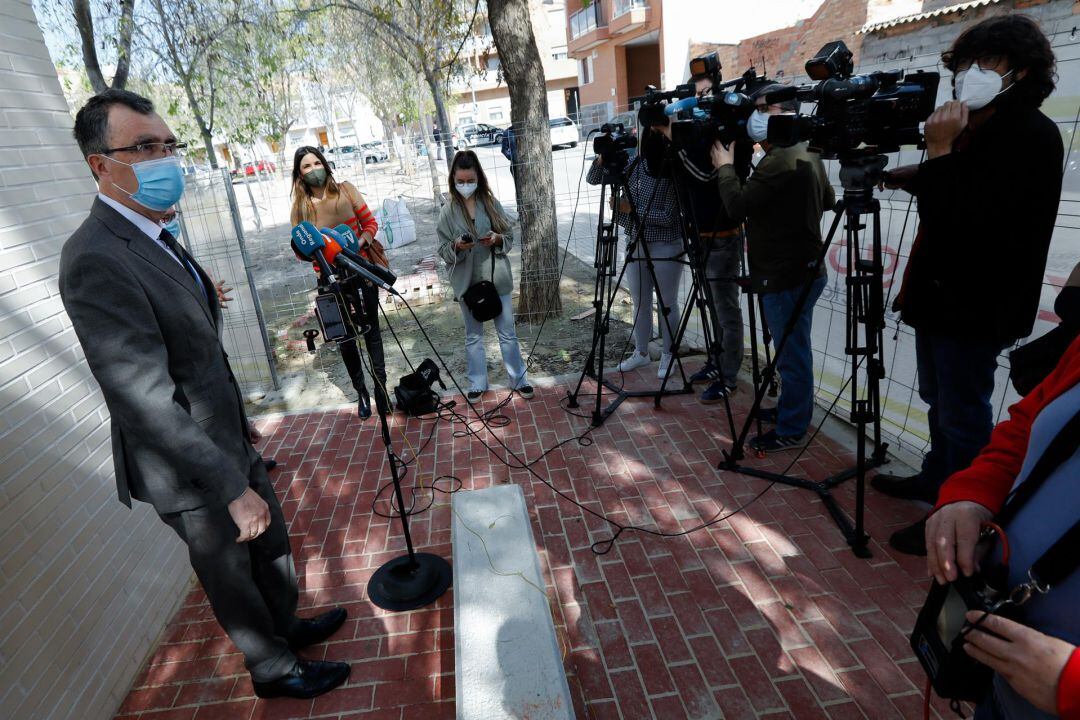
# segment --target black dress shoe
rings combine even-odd
[[[359,394],[358,407],[358,416],[362,419],[370,418],[372,414],[370,402],[370,398],[365,390]]]
[[[274,470],[277,466],[278,463],[273,459],[265,459],[263,460],[265,468],[268,472]]]
[[[889,539],[889,545],[900,553],[916,556],[927,556],[925,537],[926,518],[917,522],[892,534]]]
[[[906,477],[885,473],[879,473],[871,481],[872,487],[882,493],[891,497],[902,499],[923,501],[932,505],[936,503],[938,492],[937,486],[922,480],[920,475]]]
[[[299,619],[295,628],[288,638],[288,643],[291,650],[295,651],[308,646],[323,642],[340,629],[347,617],[347,611],[343,608],[336,608],[313,618]]]
[[[255,695],[261,698],[289,697],[293,698],[310,699],[328,692],[345,682],[350,673],[350,667],[347,663],[318,661],[298,659],[297,663],[289,674],[268,682],[253,682]]]

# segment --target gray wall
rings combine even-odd
[[[0,0],[0,337],[0,709],[0,716],[22,720],[111,718],[188,587],[190,572],[181,544],[145,505],[129,511],[115,499],[107,410],[61,304],[57,288],[57,264],[62,243],[84,218],[96,188],[71,136],[72,119],[28,0]]]

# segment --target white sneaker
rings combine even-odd
[[[635,351],[632,354],[621,362],[618,367],[618,372],[628,372],[651,364],[651,359],[648,354],[642,354]]]
[[[667,376],[672,364],[673,358],[671,353],[662,353],[660,358],[657,376],[661,379],[665,378]]]

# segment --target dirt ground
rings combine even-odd
[[[297,261],[286,240],[290,228],[280,224],[258,233],[249,233],[246,239],[256,283],[277,361],[282,389],[251,399],[253,413],[288,412],[354,402],[358,399],[334,344],[316,340],[316,353],[308,353],[302,331],[319,326],[313,315],[315,280],[309,266]],[[412,303],[416,320],[405,307],[383,302],[382,330],[390,390],[414,366],[429,357],[435,360],[434,345],[459,385],[466,389],[463,324],[459,305],[452,299],[443,262],[437,258],[437,242],[434,230],[438,210],[430,199],[407,198],[417,229],[417,242],[388,251],[392,270],[401,277],[433,263],[441,283],[430,300]],[[540,325],[517,321],[518,334],[531,379],[580,373],[591,348],[594,325],[593,316],[580,317],[592,308],[595,280],[595,269],[572,255],[566,255],[561,283],[563,314]],[[615,365],[627,350],[632,312],[629,294],[621,289],[613,309],[607,343],[607,366]],[[491,386],[505,386],[506,381],[495,331],[490,325],[486,334],[486,352]],[[520,251],[516,249],[510,254],[516,284],[520,277]],[[444,380],[451,392],[456,390],[444,370]]]

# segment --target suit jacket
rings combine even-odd
[[[192,261],[210,295],[209,302],[191,275],[166,251],[110,206],[96,198],[88,218],[65,243],[60,259],[59,290],[90,367],[101,388],[111,416],[112,448],[119,499],[130,507],[130,497],[150,503],[162,514],[227,503],[240,496],[248,486],[249,467],[258,457],[247,437],[247,421],[240,393],[221,343],[221,313],[211,279]]]

